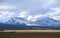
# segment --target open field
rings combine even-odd
[[[60,30],[3,30],[2,32],[60,32]],[[0,31],[1,32],[1,31]]]
[[[0,32],[0,38],[60,38],[60,31],[58,30],[52,30],[54,31],[50,30],[13,30],[15,31],[10,30],[6,30],[2,32]]]
[[[0,32],[0,38],[60,38],[60,33],[44,33],[40,32],[42,33],[36,33],[38,32],[34,33],[30,32],[32,33],[25,33],[21,32],[19,33],[7,32]]]

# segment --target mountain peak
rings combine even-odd
[[[34,22],[37,23],[40,25],[41,24],[42,25],[53,26],[59,26],[60,22],[59,20],[55,20],[51,18],[47,17],[43,18],[41,18],[41,19]]]
[[[15,19],[26,20],[26,19],[19,17],[14,17]]]
[[[31,24],[30,25],[34,22],[24,19],[25,18],[15,17],[13,18],[12,19],[7,21],[6,23],[8,24],[12,24],[16,25],[19,24],[23,24],[23,23],[27,25]]]
[[[47,17],[41,18],[38,20],[34,22],[26,20],[26,19],[18,17],[16,17],[12,18],[12,19],[7,21],[6,23],[8,24],[12,24],[16,25],[24,23],[25,24],[29,26],[59,26],[60,22],[59,20],[55,20],[51,18]]]
[[[23,22],[27,20],[23,19],[25,18],[16,17],[12,18],[12,19],[7,21],[6,23],[9,24],[15,24],[19,23],[20,24],[25,23]]]

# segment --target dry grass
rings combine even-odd
[[[60,30],[4,30],[4,31],[2,31],[2,32],[60,32]],[[1,32],[1,31],[0,32]]]

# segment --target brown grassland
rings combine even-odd
[[[0,38],[60,38],[60,30],[3,30],[5,31],[0,31]]]
[[[3,30],[2,32],[60,32],[60,30]],[[1,31],[0,31],[1,32]]]

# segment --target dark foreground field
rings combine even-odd
[[[36,32],[32,33],[34,32],[28,33],[30,32],[26,33],[27,32],[23,33],[25,32],[19,32],[21,33],[17,32],[18,33],[12,32],[0,32],[0,38],[60,38],[60,33],[56,33],[55,31],[54,33],[52,32],[48,33],[44,32],[46,33],[42,32],[38,33]]]

